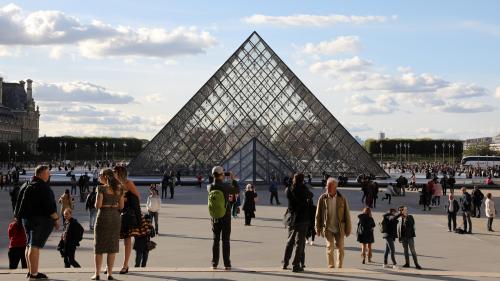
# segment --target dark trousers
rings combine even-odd
[[[65,253],[64,260],[65,268],[69,268],[72,266],[76,268],[80,268],[81,267],[77,261],[75,259],[76,246],[73,246],[67,245],[65,249]]]
[[[401,240],[403,247],[404,251],[405,263],[407,265],[409,265],[409,251],[410,249],[413,259],[415,267],[417,265],[418,265],[417,255],[415,250],[414,239],[412,238],[404,238]]]
[[[448,212],[448,228],[451,232],[451,230],[455,231],[456,229],[456,219],[457,215],[456,213],[452,213]],[[452,222],[453,224],[453,229],[452,226]]]
[[[488,217],[487,224],[487,230],[492,231],[493,231],[492,227],[493,219],[495,218],[491,217]]]
[[[149,212],[150,217],[151,215],[151,220],[154,220],[155,227],[155,231],[157,234],[159,230],[158,229],[158,219],[159,213],[157,212]]]
[[[170,188],[170,199],[173,199],[174,197],[174,186],[175,185],[171,184],[169,190]]]
[[[168,191],[167,186],[164,186],[162,185],[161,199],[167,198],[167,193]]]
[[[278,205],[280,204],[278,196],[278,192],[276,191],[271,191],[270,202],[271,206],[273,203],[273,198],[275,198],[275,200]]]
[[[307,231],[308,225],[307,223],[303,223],[293,226],[288,226],[288,238],[286,246],[285,251],[283,262],[284,266],[288,266],[293,250],[295,245],[295,255],[292,264],[295,267],[299,267],[302,259],[306,259],[303,255],[305,247],[305,239]]]
[[[222,247],[224,266],[227,267],[231,267],[230,256],[230,244],[231,222],[231,216],[227,215],[222,218],[218,219],[212,219],[213,243],[212,252],[213,256],[212,261],[212,266],[218,266],[220,253],[220,241],[222,235]]]
[[[70,193],[71,195],[74,194],[76,195],[77,194],[76,187],[77,186],[71,186],[71,192]]]
[[[386,242],[386,246],[384,254],[384,264],[387,264],[388,262],[388,258],[390,252],[392,263],[395,265],[397,264],[395,258],[395,251],[394,238],[390,237],[386,238],[385,237]]]
[[[142,251],[136,250],[136,256],[135,263],[135,267],[146,267],[147,262],[148,258],[149,252],[148,250],[144,251]]]
[[[388,199],[388,204],[391,204],[392,195],[390,194],[388,194],[386,193],[384,198],[381,199],[382,201]]]
[[[471,216],[470,212],[463,212],[462,216],[463,218],[463,222],[464,232],[472,233],[472,225]],[[466,227],[469,226],[468,228]]]
[[[27,268],[27,264],[25,256],[25,251],[26,247],[13,247],[15,248],[10,248],[8,252],[9,262],[9,269],[17,269],[18,267],[19,261],[21,262],[21,266],[23,269]]]
[[[246,210],[244,211],[245,217],[245,225],[251,225],[251,220],[253,216],[253,212],[251,211]]]
[[[481,208],[482,202],[475,202],[473,205],[473,214],[471,214],[475,217],[480,217],[481,213]]]

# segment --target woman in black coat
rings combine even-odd
[[[365,264],[366,255],[368,257],[368,262],[371,262],[372,254],[372,243],[374,243],[374,235],[373,231],[375,226],[375,223],[370,208],[366,207],[360,215],[358,215],[357,239],[357,240],[361,245],[361,249],[362,263]]]
[[[257,196],[253,185],[249,184],[246,187],[245,195],[244,204],[243,208],[245,216],[245,225],[250,227],[251,223],[251,219],[255,217],[255,213],[256,209],[255,207],[255,203]]]

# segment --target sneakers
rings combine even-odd
[[[45,274],[38,272],[37,275],[30,275],[29,280],[41,280],[48,279],[48,278]]]
[[[409,264],[405,264],[401,267],[405,268],[409,268],[411,266]]]

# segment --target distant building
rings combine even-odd
[[[484,144],[488,145],[492,144],[493,140],[493,138],[491,137],[482,137],[484,138],[480,138],[468,139],[463,142],[463,149],[466,150],[469,146],[473,145]]]
[[[500,152],[500,134],[494,137],[493,138],[492,143],[490,145],[490,149],[494,151]]]
[[[379,132],[379,136],[378,140],[380,141],[385,140],[386,136],[385,138],[385,133],[383,132]]]
[[[26,144],[28,148],[32,153],[36,153],[36,146],[39,134],[39,121],[40,113],[37,105],[35,109],[35,102],[32,96],[32,80],[28,79],[26,82],[22,81],[15,83],[2,82],[4,78],[0,77],[0,143],[5,143],[13,141],[18,141]]]

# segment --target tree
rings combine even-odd
[[[469,145],[464,151],[464,156],[470,156],[474,155],[475,156],[479,156],[496,155],[496,152],[490,149],[489,144],[482,142],[481,143]]]

